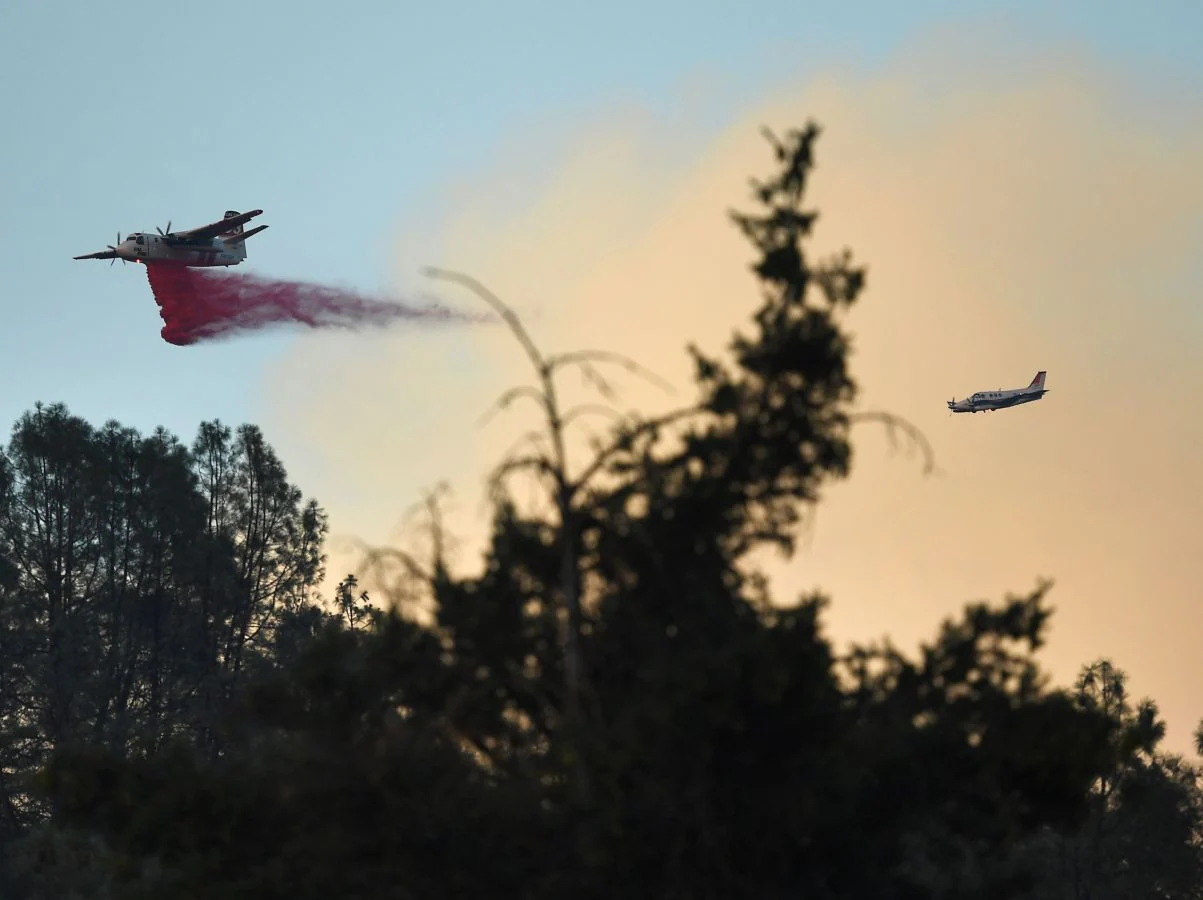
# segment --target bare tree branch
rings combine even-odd
[[[577,491],[589,481],[618,453],[661,427],[704,411],[700,408],[683,409],[622,430],[608,446],[595,445],[596,455],[582,476],[573,482],[568,472],[565,432],[568,424],[581,415],[599,412],[622,420],[622,414],[595,404],[582,405],[562,417],[554,376],[561,366],[576,365],[607,399],[616,400],[618,396],[593,364],[618,364],[672,393],[672,387],[645,368],[621,354],[607,351],[585,350],[544,358],[513,310],[475,279],[458,272],[429,267],[423,270],[430,277],[455,282],[471,290],[501,316],[524,349],[536,370],[542,388],[518,387],[504,393],[484,420],[520,397],[532,397],[540,402],[546,417],[546,435],[551,444],[550,453],[538,448],[535,453],[506,460],[489,477],[489,494],[496,498],[509,475],[523,471],[534,472],[538,477],[550,479],[550,492],[559,516],[558,541],[560,548],[560,590],[566,615],[562,621],[564,662],[565,714],[572,740],[580,740],[581,695],[587,689],[579,643],[582,625],[580,572],[576,544],[580,513],[575,504]],[[580,758],[574,767],[576,792],[580,800],[589,797],[589,774]]]
[[[908,440],[911,447],[918,447],[924,459],[924,475],[941,474],[935,465],[935,453],[928,440],[920,429],[902,417],[882,411],[866,411],[848,414],[847,420],[851,425],[863,422],[878,422],[884,424],[892,447],[897,448],[897,432],[901,432]]]
[[[384,548],[373,547],[359,539],[352,539],[351,543],[359,548],[361,552],[360,570],[365,570],[376,580],[385,594],[398,609],[408,600],[413,607],[421,608],[422,604],[418,596],[419,592],[403,584],[406,579],[428,587],[433,582],[433,573],[429,572],[410,554],[402,550],[390,547]],[[400,563],[403,573],[400,585],[385,570],[387,561],[394,561]],[[400,594],[408,595],[403,599]]]
[[[445,480],[437,483],[434,488],[423,492],[421,499],[413,502],[404,511],[400,519],[399,528],[403,530],[409,527],[418,516],[429,511],[432,499],[451,492],[450,486]],[[356,538],[352,538],[349,542],[352,546],[360,546],[364,543]]]
[[[497,467],[490,475],[488,481],[490,497],[496,497],[501,489],[506,478],[518,472],[532,470],[550,477],[555,484],[559,482],[559,474],[554,464],[544,456],[536,455],[508,460]]]
[[[546,459],[551,455],[543,445],[545,441],[545,434],[531,429],[510,445],[500,456],[503,461],[511,459],[524,444],[529,443],[533,447],[535,454]]]
[[[499,413],[507,409],[512,402],[522,396],[529,397],[534,400],[545,410],[547,400],[541,391],[533,386],[520,386],[508,390],[477,420],[477,426],[482,427]]]
[[[431,565],[433,572],[446,565],[446,532],[441,508],[439,504],[440,496],[450,493],[450,487],[443,481],[434,490],[427,492],[424,503],[428,518],[428,529],[431,540]]]
[[[401,550],[389,547],[385,548],[373,547],[361,540],[355,538],[354,542],[362,552],[368,568],[379,571],[384,560],[391,559],[400,563],[407,574],[418,580],[429,581],[430,573],[411,555]]]
[[[474,293],[491,306],[504,320],[521,344],[537,370],[542,374],[546,371],[546,364],[533,341],[517,316],[511,308],[474,278],[464,274],[435,267],[424,267],[423,273],[432,278],[445,280],[460,284]]]
[[[583,377],[586,383],[596,387],[603,397],[616,405],[620,399],[618,394],[596,368],[583,361],[580,366]]]
[[[582,404],[568,411],[563,418],[563,424],[566,428],[573,420],[583,415],[593,414],[606,415],[617,421],[624,422],[629,420],[629,416],[623,414],[609,407],[599,404]]]
[[[605,465],[614,455],[630,448],[638,438],[651,433],[661,428],[692,416],[707,412],[705,407],[695,406],[676,410],[665,415],[641,422],[628,431],[620,435],[598,454],[573,485],[574,491],[589,482]]]
[[[556,354],[548,358],[547,363],[550,368],[557,368],[561,365],[570,365],[575,363],[598,362],[608,362],[617,364],[671,394],[675,393],[674,388],[665,380],[626,355],[615,352],[590,349]]]

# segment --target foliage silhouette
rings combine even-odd
[[[553,378],[565,367],[595,365],[634,362],[596,352],[542,355],[504,304],[469,277],[436,270],[481,295],[505,315],[536,369],[540,387],[508,392],[539,400],[547,434],[494,471],[494,525],[480,576],[455,575],[443,555],[437,503],[431,505],[436,540],[429,564],[398,550],[408,576],[434,601],[429,625],[409,620],[400,607],[369,614],[353,580],[340,584],[334,614],[300,616],[275,664],[245,668],[204,736],[187,732],[139,751],[95,742],[61,745],[44,773],[43,791],[56,810],[53,828],[27,843],[28,855],[97,841],[91,861],[115,897],[471,897],[1020,897],[1056,883],[1044,848],[1086,833],[1099,809],[1097,786],[1151,747],[1145,732],[1083,695],[1051,689],[1034,660],[1048,624],[1047,585],[997,604],[971,604],[911,660],[887,644],[837,653],[821,628],[826,597],[775,598],[749,558],[760,547],[792,552],[797,528],[828,482],[851,471],[850,428],[859,420],[900,427],[932,459],[921,433],[884,413],[857,413],[842,317],[863,292],[866,272],[846,253],[812,264],[803,249],[817,215],[803,206],[818,128],[813,125],[772,140],[778,172],[753,188],[758,210],[731,216],[760,254],[752,269],[764,289],[749,333],[736,333],[724,358],[692,347],[697,399],[656,420],[622,417],[580,472],[570,471],[564,442],[573,411],[561,409]],[[519,472],[534,473],[550,491],[551,514],[521,510],[506,488]],[[219,539],[227,508],[209,502],[205,519],[225,562],[199,572],[222,585],[241,558]],[[206,478],[227,470],[222,441],[205,437]],[[316,558],[301,540],[293,566],[273,563],[282,585]],[[225,636],[255,635],[257,616],[231,612]]]
[[[1033,840],[1022,856],[1038,876],[1039,890],[1032,893],[1035,900],[1066,897],[1103,899],[1152,896],[1173,900],[1196,900],[1203,895],[1203,781],[1198,767],[1159,749],[1166,730],[1155,703],[1147,698],[1133,706],[1126,690],[1127,676],[1105,658],[1083,667],[1075,691],[1078,705],[1104,714],[1113,724],[1109,765],[1091,788],[1088,818],[1077,827],[1060,833],[1046,833]]]
[[[118,754],[150,752],[175,736],[185,735],[198,746],[217,753],[214,728],[223,707],[249,667],[281,662],[286,633],[297,631],[314,605],[313,589],[321,576],[325,515],[314,503],[305,503],[256,427],[244,426],[236,433],[216,422],[204,424],[191,451],[161,429],[147,437],[111,421],[96,429],[60,405],[38,405],[19,419],[0,458],[0,851],[6,852],[54,809],[31,792],[30,780],[55,748],[89,744]]]

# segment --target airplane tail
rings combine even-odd
[[[246,250],[245,239],[239,240],[244,230],[244,226],[240,224],[227,231],[222,233],[220,237],[234,252],[238,253],[241,259],[245,259],[247,255]],[[236,210],[227,210],[224,214],[223,219],[227,219],[235,217],[241,214]]]
[[[231,237],[242,232],[243,230],[243,225],[239,224],[230,230],[221,234],[223,238]],[[224,214],[223,219],[230,219],[238,216],[241,214],[236,210],[227,210]]]
[[[1036,375],[1030,384],[1027,389],[1028,391],[1045,390],[1046,371],[1040,370]]]
[[[255,235],[267,229],[269,226],[265,224],[256,227],[248,231],[244,231],[240,226],[238,232],[229,237],[224,238],[224,242],[231,247],[238,244],[245,244],[246,240]]]

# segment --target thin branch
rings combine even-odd
[[[683,408],[640,423],[627,432],[618,436],[610,445],[599,453],[576,481],[573,487],[574,491],[588,482],[617,453],[630,448],[639,437],[686,418],[706,412],[706,408],[701,406]]]
[[[554,476],[562,492],[565,480],[563,472],[566,456],[554,382],[551,376],[551,370],[516,314],[513,310],[477,280],[468,275],[435,267],[424,267],[423,272],[433,278],[440,278],[461,284],[476,294],[501,315],[524,348],[537,371],[543,385],[542,398],[547,414],[549,429],[554,446],[557,465]]]
[[[583,415],[592,414],[606,415],[617,421],[622,422],[628,421],[629,417],[609,407],[599,404],[583,404],[569,410],[563,418],[562,423],[565,428],[576,418]]]
[[[441,509],[439,502],[440,495],[450,494],[450,487],[443,481],[434,489],[426,493],[425,504],[429,517],[428,527],[432,543],[431,552],[431,562],[433,572],[446,565],[446,533]]]
[[[784,146],[772,131],[766,126],[762,126],[760,132],[773,146],[775,154],[779,160],[784,160],[786,151]]]
[[[503,393],[477,421],[477,426],[482,427],[500,412],[506,410],[515,399],[524,396],[531,397],[546,411],[546,396],[538,389],[530,385],[512,388]]]
[[[409,505],[401,516],[397,526],[399,531],[405,531],[421,513],[430,512],[430,505],[438,496],[451,493],[450,485],[445,480],[437,483],[434,488],[423,492],[422,499],[414,502]],[[349,538],[347,543],[352,546],[367,546],[359,538]]]
[[[543,445],[545,441],[545,435],[538,431],[532,430],[527,432],[515,441],[500,455],[503,460],[511,459],[523,444],[530,443],[535,450],[535,454],[546,458],[550,456]]]
[[[545,474],[550,474],[555,470],[545,445],[545,435],[532,429],[514,442],[501,456],[502,461],[489,475],[486,480],[486,489],[480,500],[479,510],[482,514],[486,512],[491,504],[496,504],[501,497],[504,479],[517,471],[536,468],[532,460],[538,459],[542,462],[538,468]],[[518,451],[527,442],[532,446],[533,452],[523,457],[516,456]]]
[[[537,455],[516,458],[499,465],[491,474],[488,480],[490,495],[495,496],[500,489],[504,480],[509,476],[521,471],[533,470],[548,476],[558,484],[559,474],[554,464],[544,456]]]
[[[597,369],[583,361],[580,366],[585,383],[594,385],[604,398],[614,403],[620,402],[619,396]]]
[[[369,568],[378,570],[383,559],[391,558],[401,563],[406,572],[414,578],[425,581],[429,581],[431,576],[414,557],[404,551],[394,548],[381,548],[373,547],[359,539],[355,539],[351,542],[359,547]]]
[[[398,579],[389,584],[382,562],[387,558],[400,562],[405,573],[411,579],[427,587],[431,585],[433,578],[413,556],[399,549],[370,547],[358,538],[352,542],[360,547],[363,554],[360,567],[367,570],[378,582],[383,592],[399,610],[404,604],[421,609],[423,604],[416,591],[404,584],[404,579]]]
[[[602,350],[583,350],[556,354],[548,358],[547,365],[554,369],[561,365],[589,362],[608,362],[618,364],[632,373],[640,375],[646,380],[671,394],[675,394],[675,390],[667,381],[629,357],[620,353]]]
[[[534,365],[541,373],[545,370],[546,364],[533,341],[512,309],[476,279],[458,272],[427,266],[422,271],[428,277],[450,281],[465,287],[489,304],[504,320],[521,344]]]
[[[936,466],[934,451],[926,437],[920,429],[902,417],[890,413],[878,411],[854,412],[847,417],[850,424],[856,424],[862,422],[878,422],[885,425],[888,438],[893,448],[897,447],[897,432],[901,431],[913,447],[918,447],[924,458],[924,475],[941,474]]]

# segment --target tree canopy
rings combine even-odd
[[[754,209],[731,217],[755,249],[760,303],[723,353],[692,347],[695,400],[663,417],[621,420],[580,471],[569,468],[564,441],[574,411],[562,408],[556,378],[567,368],[636,363],[598,350],[544,355],[503,302],[467,275],[434,272],[472,290],[504,314],[539,375],[545,439],[497,465],[492,529],[480,575],[456,574],[439,549],[426,561],[398,551],[413,584],[434,602],[432,622],[371,604],[351,577],[325,602],[314,593],[324,570],[325,513],[300,493],[257,428],[204,423],[190,448],[161,432],[145,438],[113,422],[96,431],[61,407],[38,408],[18,422],[0,465],[1,838],[8,890],[32,897],[641,897],[1198,897],[1201,799],[1192,766],[1157,749],[1164,729],[1151,702],[1131,708],[1119,670],[1101,660],[1071,690],[1052,687],[1034,659],[1049,626],[1048,583],[996,603],[971,603],[911,657],[888,644],[838,650],[822,629],[827,597],[777,598],[749,560],[763,546],[791,552],[797,528],[828,482],[851,473],[851,428],[866,418],[923,437],[892,415],[855,411],[844,314],[860,300],[867,274],[848,251],[816,262],[805,251],[818,214],[804,205],[819,129],[811,125],[771,140],[777,171],[753,188]],[[520,476],[537,478],[551,501],[546,511],[522,509],[508,488]]]

